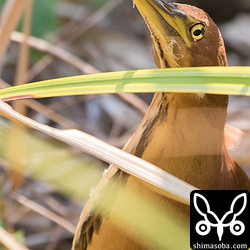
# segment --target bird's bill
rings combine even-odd
[[[179,9],[178,8],[179,4],[174,4],[168,3],[164,1],[158,0],[134,0],[135,4],[145,21],[151,33],[153,41],[153,46],[154,58],[158,67],[160,68],[173,67],[180,67],[178,61],[184,57],[184,55],[187,56],[186,50],[191,46],[191,42],[187,27],[192,23],[194,24],[198,22],[191,17],[188,16]],[[181,65],[181,67],[187,66],[189,65]]]

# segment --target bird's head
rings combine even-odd
[[[153,52],[155,61],[158,68],[190,67],[207,66],[226,66],[227,62],[223,39],[222,38],[219,30],[207,13],[200,9],[189,5],[173,3],[169,3],[163,0],[134,0],[134,2],[145,21],[150,31],[153,42]]]

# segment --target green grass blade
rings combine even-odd
[[[103,73],[88,75],[84,75],[55,79],[32,83],[20,86],[0,90],[0,98],[4,100],[8,100],[30,98],[39,98],[76,95],[91,94],[117,93],[122,92],[132,93],[151,92],[176,92],[199,93],[238,95],[250,96],[250,67],[204,67],[200,68],[187,68],[165,69],[145,70],[127,71]]]

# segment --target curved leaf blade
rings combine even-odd
[[[163,92],[170,92],[203,93],[216,94],[239,95],[250,96],[250,67],[203,67],[201,68],[187,68],[165,69],[146,70],[126,71],[102,73],[87,75],[82,75],[49,80],[27,84],[20,86],[12,87],[0,90],[0,99],[7,100],[33,98],[42,98],[64,96],[90,94],[119,93],[119,92],[130,93]]]

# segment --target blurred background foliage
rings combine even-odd
[[[15,142],[11,136],[12,123],[0,117],[0,181],[1,195],[0,214],[1,224],[11,232],[21,229],[22,238],[28,248],[36,250],[45,249],[70,249],[73,233],[51,219],[49,212],[53,212],[61,218],[66,220],[71,224],[64,226],[74,229],[83,206],[87,199],[90,191],[97,183],[107,165],[104,163],[35,131],[27,130],[24,140]],[[30,41],[30,55],[29,68],[27,74],[27,82],[35,81],[79,74],[147,68],[155,68],[151,52],[151,43],[149,33],[142,19],[131,0],[34,0],[31,35],[41,40]],[[24,102],[27,107],[26,115],[45,124],[59,128],[76,128],[94,135],[118,147],[123,147],[140,121],[151,99],[152,94],[141,94],[137,95],[105,95],[81,96],[34,100]],[[212,0],[208,1],[194,0],[182,0],[181,2],[198,6],[207,11],[218,25],[225,40],[230,65],[250,65],[250,0]],[[244,145],[249,145],[250,131],[249,121],[250,115],[250,103],[248,97],[232,97],[229,106],[228,123],[241,129],[245,134],[242,148],[231,153],[243,167],[249,170],[250,162],[250,156],[244,149]],[[0,58],[0,89],[14,84],[19,52],[19,41],[18,34],[13,34],[4,58]],[[9,160],[10,151],[15,152],[14,146],[22,149],[22,157],[14,160],[23,166],[17,170]],[[55,47],[67,52],[74,56],[72,58],[54,49]],[[1,12],[6,1],[0,0],[0,8]],[[41,206],[47,209],[47,213],[42,213]],[[21,32],[21,22],[16,29]]]

